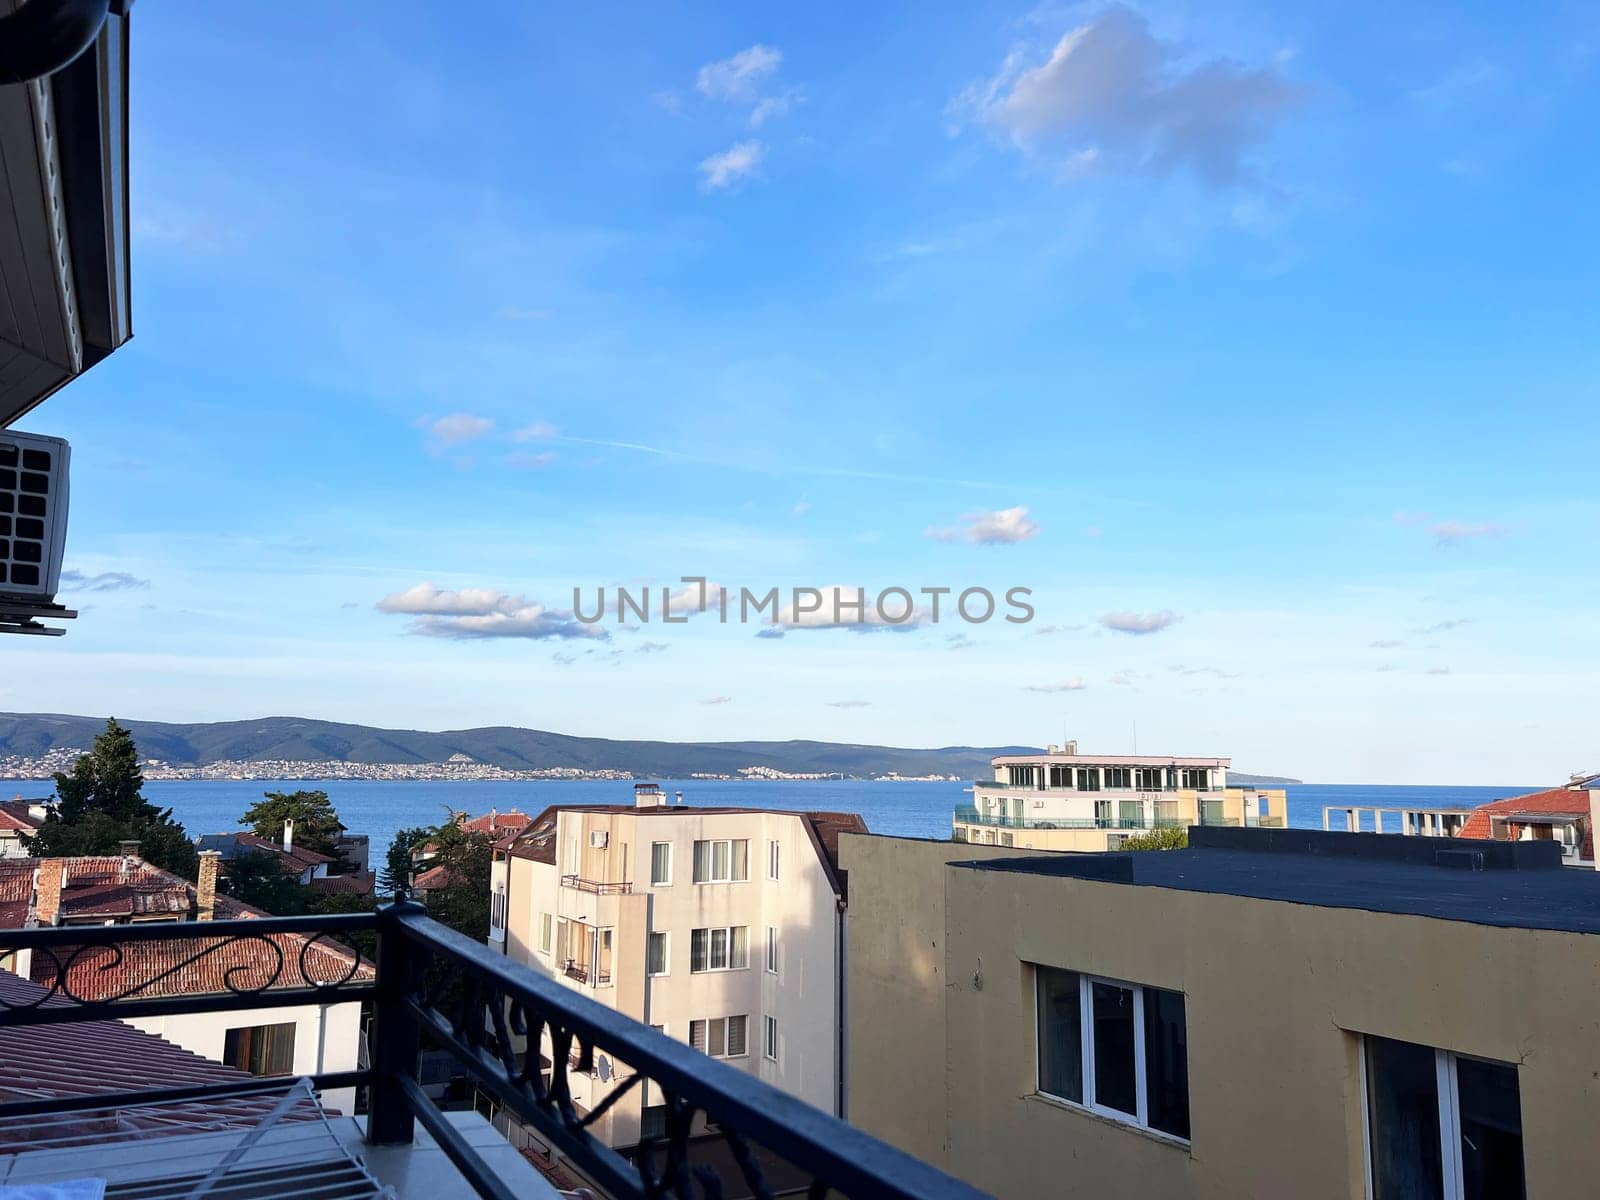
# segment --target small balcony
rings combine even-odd
[[[611,982],[611,972],[605,969],[595,969],[589,964],[569,960],[564,964],[563,971],[565,976],[581,984],[593,986],[609,986]]]
[[[561,877],[561,886],[600,896],[625,895],[631,894],[632,890],[631,882],[602,881],[591,880],[574,874]]]
[[[281,954],[276,969],[228,977],[225,992],[156,996],[140,985],[109,999],[82,1000],[65,981],[21,1004],[0,1000],[0,1040],[42,1036],[83,1070],[94,1071],[94,1033],[130,1018],[361,1002],[371,1010],[370,1054],[360,1069],[290,1080],[236,1075],[219,1082],[129,1087],[128,1063],[106,1064],[106,1089],[87,1096],[44,1094],[0,1102],[0,1183],[46,1185],[88,1177],[107,1181],[107,1195],[425,1198],[575,1196],[574,1187],[617,1200],[672,1196],[769,1197],[798,1172],[798,1194],[898,1200],[983,1200],[983,1194],[735,1067],[719,1062],[435,922],[415,903],[398,903],[368,914],[0,931],[0,957],[25,950],[69,966],[86,952],[141,940],[168,943],[179,966],[279,933],[375,946],[375,979],[356,970],[314,978],[305,955]],[[611,1095],[647,1085],[659,1119],[627,1157],[602,1143],[589,1130],[596,1115],[573,1103],[577,1077],[592,1074],[601,1053],[632,1071]],[[516,1118],[539,1144],[514,1148],[474,1111],[442,1112],[418,1078],[423,1051],[444,1055],[479,1094]],[[322,1093],[354,1088],[356,1116],[324,1109]],[[38,1028],[87,1026],[70,1041]],[[550,1057],[526,1051],[549,1040]],[[717,1131],[710,1140],[690,1133],[708,1127]]]

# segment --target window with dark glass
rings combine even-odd
[[[226,1031],[223,1057],[226,1064],[259,1076],[276,1076],[292,1074],[296,1026],[293,1022],[278,1024],[230,1029]]]
[[[1118,789],[1126,790],[1132,788],[1132,769],[1127,767],[1106,767],[1104,771],[1104,785],[1107,790]]]
[[[1100,790],[1100,776],[1097,768],[1077,768],[1077,790],[1091,792]]]
[[[1142,767],[1137,769],[1136,776],[1138,790],[1162,790],[1162,772],[1160,767]]]
[[[1370,1175],[1373,1200],[1406,1200],[1421,1196],[1452,1200],[1520,1200],[1525,1194],[1519,1088],[1516,1067],[1397,1040],[1368,1035],[1363,1039]]]
[[[1064,969],[1036,966],[1038,1090],[1042,1095],[1091,1108],[1110,1117],[1188,1140],[1190,1135],[1185,1001],[1181,993],[1112,980],[1098,979]]]

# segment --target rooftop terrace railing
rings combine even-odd
[[[987,814],[971,806],[958,806],[953,817],[957,823],[972,824],[1002,828],[1014,828],[1052,830],[1143,830],[1181,827],[1194,823],[1180,818],[1129,819],[1113,818],[1055,818],[1045,819],[1012,817],[1000,814]]]
[[[364,1088],[368,1098],[367,1141],[381,1145],[408,1145],[419,1120],[480,1196],[510,1200],[510,1190],[424,1091],[417,1073],[424,1042],[445,1050],[463,1075],[517,1116],[608,1196],[621,1200],[740,1194],[772,1197],[756,1149],[786,1161],[809,1179],[808,1197],[838,1195],[866,1200],[983,1200],[982,1193],[733,1066],[719,1062],[435,922],[414,902],[398,902],[370,914],[0,931],[0,957],[23,950],[50,959],[58,969],[48,993],[21,1004],[0,1003],[0,1031],[33,1025],[352,1001],[372,1004],[371,1067],[312,1077],[317,1089]],[[85,998],[74,985],[90,954],[140,941],[185,943],[162,974],[111,997]],[[646,1084],[665,1111],[662,1136],[646,1139],[632,1162],[593,1136],[589,1127],[624,1096]],[[196,1101],[240,1090],[232,1083],[0,1103],[0,1119],[171,1099]],[[261,965],[223,970],[226,990],[202,995],[157,995],[160,979],[211,956],[220,965],[243,942],[274,947]],[[627,1064],[633,1073],[587,1114],[574,1105],[569,1072],[591,1074],[599,1051]],[[691,1132],[698,1114],[714,1124],[738,1176],[721,1179],[705,1160],[691,1161]],[[328,957],[309,950],[352,935],[376,940],[376,978],[352,955],[330,970]],[[283,949],[283,933],[306,939],[298,952]],[[545,1069],[538,1049],[547,1034],[553,1051]]]

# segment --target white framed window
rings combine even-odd
[[[1519,1079],[1516,1066],[1368,1034],[1362,1038],[1361,1066],[1368,1195],[1374,1200],[1394,1200],[1414,1196],[1440,1197],[1444,1200],[1480,1200],[1525,1194]]]
[[[744,1014],[724,1017],[694,1020],[690,1021],[690,1045],[712,1057],[721,1058],[738,1058],[747,1055],[747,1018]]]
[[[777,881],[780,877],[780,857],[781,843],[776,840],[770,840],[768,844],[768,865],[767,876],[769,880]]]
[[[748,965],[748,926],[693,929],[691,936],[691,973],[711,971],[747,969]]]
[[[767,972],[775,975],[778,974],[778,952],[777,931],[775,927],[768,927],[767,932],[766,957],[765,968]]]
[[[553,918],[551,913],[546,912],[541,914],[539,950],[547,955],[551,953],[553,944]]]
[[[698,883],[741,882],[749,879],[749,839],[727,839],[723,840],[695,840],[693,851],[693,882]]]
[[[1185,1005],[1182,993],[1086,975],[1067,970],[1036,965],[1037,1092],[1044,1096],[1186,1141],[1190,1133]]]
[[[672,880],[672,844],[668,842],[652,842],[651,847],[651,872],[650,881],[652,886],[669,886]]]
[[[778,1029],[777,1018],[767,1015],[764,1019],[764,1054],[767,1060],[778,1062]]]
[[[647,974],[651,976],[666,976],[669,972],[669,934],[665,932],[650,932],[647,941]]]
[[[506,891],[502,885],[496,887],[491,898],[490,931],[491,938],[503,939],[505,930],[506,912]]]

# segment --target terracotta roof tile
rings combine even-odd
[[[341,894],[372,894],[375,890],[376,875],[372,872],[325,876],[313,878],[310,882],[310,888],[313,893],[326,895]]]
[[[1492,815],[1556,816],[1573,814],[1580,815],[1589,813],[1589,792],[1581,788],[1564,787],[1493,801],[1480,806],[1470,813],[1456,836],[1466,838],[1488,839],[1492,837]],[[1592,822],[1585,820],[1581,855],[1584,860],[1594,859]]]

